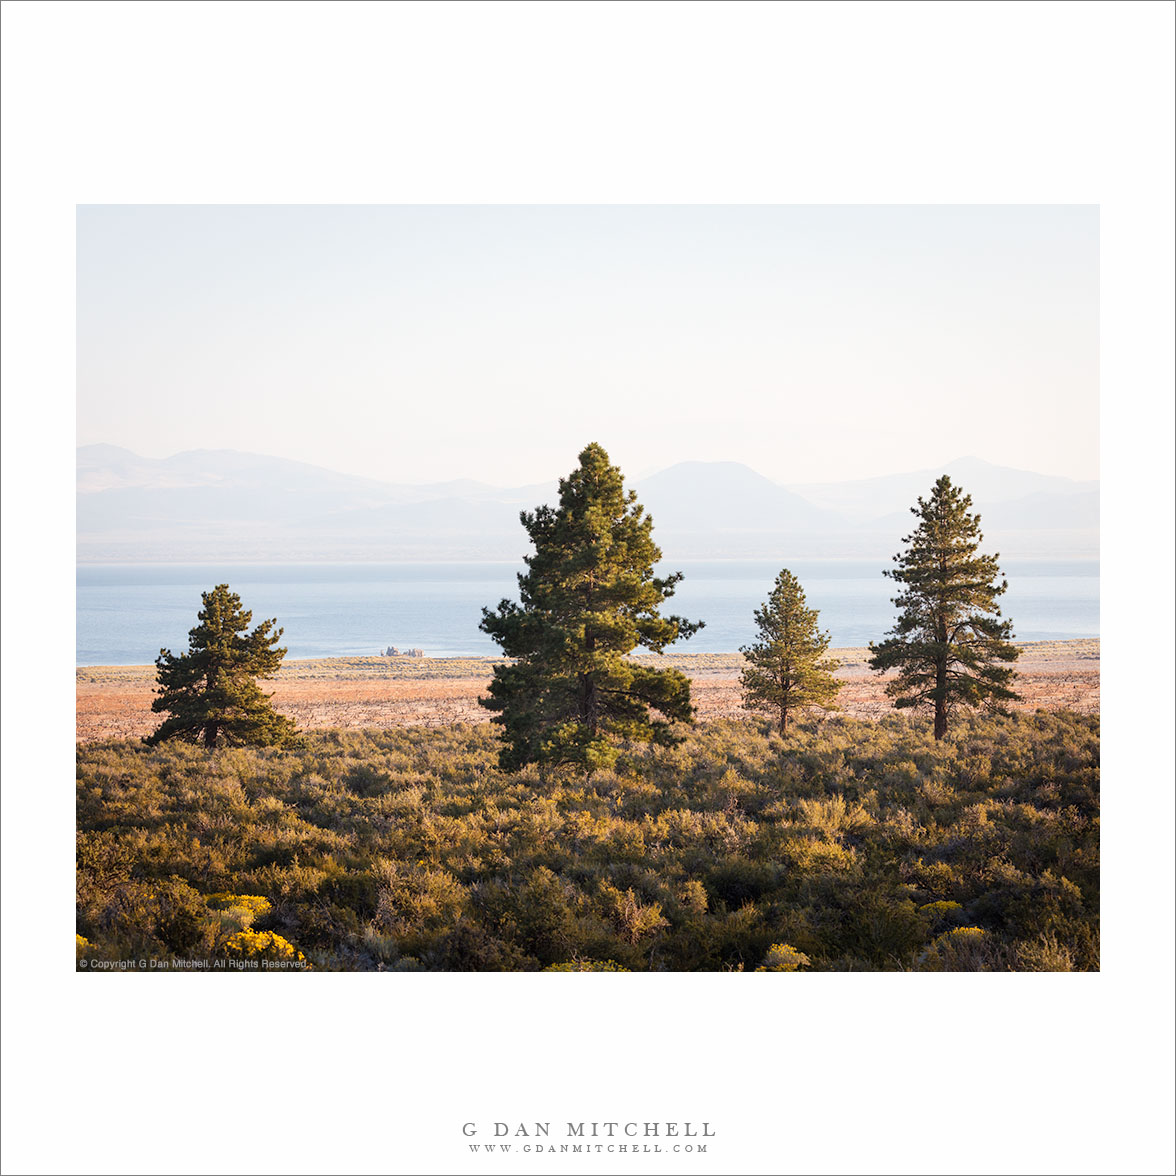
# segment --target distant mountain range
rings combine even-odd
[[[161,459],[144,458],[114,445],[91,445],[77,449],[77,552],[83,562],[371,560],[516,560],[529,549],[518,511],[556,500],[556,482],[501,489],[467,479],[413,486],[352,476],[289,460],[227,450],[194,450]],[[1099,520],[1098,485],[996,466],[975,458],[963,458],[942,468],[854,481],[782,486],[735,462],[684,462],[631,484],[654,520],[654,535],[667,558],[889,557],[912,524],[909,509],[944,471],[971,494],[982,519],[987,547],[1011,556],[1097,556]]]
[[[1025,502],[1027,511],[1033,512],[1028,500],[1038,495],[1045,499],[1068,499],[1074,495],[1095,495],[1096,511],[1089,525],[1098,527],[1097,502],[1099,483],[1095,481],[1078,481],[995,465],[976,458],[966,457],[955,460],[942,468],[836,483],[790,485],[789,489],[812,503],[860,522],[879,519],[896,512],[907,512],[920,495],[926,495],[935,479],[945,473],[972,495],[974,501],[986,505]]]

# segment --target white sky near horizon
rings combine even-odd
[[[1073,478],[1098,478],[1099,221],[1095,206],[476,206],[171,206],[81,206],[77,224],[77,442],[118,444],[150,458],[198,448],[250,450],[398,483],[469,477],[501,486],[543,481],[567,472],[585,443],[598,440],[630,478],[686,460],[737,460],[780,482],[833,481],[929,468],[962,456]]]

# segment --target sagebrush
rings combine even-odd
[[[316,969],[469,970],[873,970],[1089,970],[1098,968],[1099,725],[1096,717],[1042,711],[1005,717],[968,717],[939,743],[923,724],[898,714],[873,723],[839,717],[799,722],[785,741],[763,721],[700,724],[677,747],[630,747],[611,770],[541,780],[534,768],[511,774],[497,767],[497,741],[486,725],[310,733],[297,749],[146,747],[128,742],[87,745],[78,749],[78,953],[92,959],[224,955],[265,940],[268,951],[301,952]]]

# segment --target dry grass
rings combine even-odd
[[[269,685],[276,706],[304,729],[418,726],[440,726],[455,722],[486,722],[489,714],[476,704],[500,658],[457,658],[453,659],[356,657],[288,662]],[[150,709],[154,691],[154,666],[132,667],[87,667],[77,669],[77,741],[146,736],[159,722]],[[1024,698],[1019,709],[1071,709],[1084,714],[1098,714],[1100,702],[1099,641],[1093,640],[1023,644],[1018,687]],[[692,679],[694,701],[701,720],[744,717],[737,677],[744,661],[739,654],[688,654],[664,657],[642,656],[640,661],[683,669]],[[840,706],[851,717],[876,719],[891,710],[882,680],[868,670],[865,649],[832,651],[842,660]]]
[[[301,681],[334,682],[365,680],[382,681],[429,681],[441,679],[481,679],[490,677],[493,666],[509,659],[488,657],[450,658],[357,656],[350,657],[286,660],[274,681],[282,683]],[[156,669],[153,665],[141,666],[109,666],[79,667],[76,672],[78,684],[109,685],[154,685]]]

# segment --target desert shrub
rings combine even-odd
[[[825,836],[832,837],[860,832],[876,823],[874,818],[859,804],[847,803],[844,795],[837,794],[827,798],[801,798],[796,801],[797,822]]]
[[[369,870],[334,874],[324,878],[317,888],[317,895],[322,902],[334,907],[341,907],[354,911],[359,918],[370,919],[375,915],[380,901],[380,882],[376,872]]]
[[[640,902],[631,887],[623,892],[606,881],[601,887],[601,894],[607,914],[612,920],[619,934],[626,943],[634,946],[641,938],[669,925],[667,920],[663,917],[660,904],[656,903],[645,905]]]
[[[232,935],[223,946],[222,953],[227,959],[246,960],[279,960],[302,961],[305,957],[284,938],[272,932],[258,932],[243,930]]]
[[[565,963],[550,965],[542,970],[546,972],[626,972],[630,970],[611,960],[579,960]]]
[[[1073,954],[1070,949],[1051,932],[1042,932],[1032,941],[1017,943],[1015,950],[1018,971],[1075,971]]]
[[[920,957],[917,963],[917,969],[923,971],[994,971],[997,963],[997,950],[989,933],[978,927],[960,927],[938,936]]]
[[[374,922],[383,929],[396,935],[398,939],[415,941],[451,927],[464,911],[468,898],[466,890],[452,874],[444,870],[426,868],[422,858],[413,868],[400,863],[381,861],[376,869],[379,885]]]
[[[826,900],[815,917],[822,938],[838,956],[856,958],[876,969],[899,968],[926,943],[931,921],[918,911],[913,901],[899,889],[889,886],[886,879],[878,878],[869,887],[841,887]]]
[[[705,877],[705,886],[713,901],[733,909],[755,900],[775,889],[778,884],[781,872],[779,866],[773,863],[726,857]]]
[[[844,717],[799,722],[785,742],[765,722],[728,720],[694,727],[677,746],[623,748],[615,766],[592,774],[502,773],[490,729],[465,726],[311,733],[302,748],[205,752],[185,745],[93,744],[77,749],[77,928],[94,959],[213,955],[237,933],[278,936],[321,968],[405,970],[534,970],[581,961],[610,961],[630,970],[754,970],[781,944],[809,958],[809,971],[946,968],[1097,969],[1099,892],[1098,719],[1041,712],[964,718],[938,746],[921,723],[896,714],[872,724]]]
[[[809,966],[811,961],[807,955],[788,944],[774,944],[769,948],[762,965],[754,970],[758,972],[793,972]]]
[[[211,910],[221,913],[223,921],[234,923],[238,930],[247,930],[251,928],[255,920],[270,913],[273,905],[266,897],[254,895],[235,895],[225,892],[210,894],[205,901]]]
[[[963,906],[958,902],[941,900],[924,904],[918,907],[918,913],[929,921],[931,932],[936,935],[959,926],[966,918]]]
[[[800,835],[789,838],[781,844],[781,855],[793,871],[804,874],[850,871],[854,869],[858,863],[856,851],[837,842],[824,840],[817,837]]]
[[[97,894],[90,892],[86,903],[78,908],[79,935],[84,932],[96,957],[119,959],[148,957],[158,959],[205,956],[210,954],[215,944],[218,927],[201,895],[180,878],[172,876],[156,880],[150,884],[126,881]]]
[[[694,915],[704,915],[708,909],[709,901],[705,886],[699,881],[695,879],[690,879],[683,884],[680,891],[680,902],[683,909]]]

